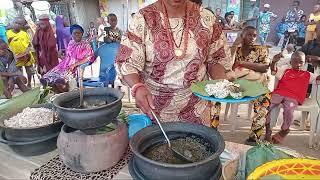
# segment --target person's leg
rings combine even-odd
[[[33,65],[29,66],[25,66],[26,71],[27,75],[27,85],[30,89],[31,88],[31,84],[32,78],[34,74],[34,72]]]
[[[214,102],[209,102],[211,107],[212,106],[213,106],[214,112],[213,112],[211,117],[212,117],[210,125],[213,128],[218,128],[219,124],[219,120],[221,109],[221,104],[220,102],[212,103]]]
[[[27,91],[31,89],[29,88],[25,85],[25,81],[26,81],[24,76],[19,76],[15,78],[15,82],[18,86],[19,88],[22,92],[26,92]]]
[[[284,35],[284,41],[283,41],[281,50],[284,50],[286,47],[288,43],[290,36],[289,32],[287,30]]]
[[[272,138],[271,140],[272,130],[270,124],[272,119],[271,115],[273,110],[279,106],[277,105],[280,105],[283,100],[283,96],[281,96],[277,94],[272,94],[271,97],[271,101],[268,114],[267,115],[265,126],[266,126],[266,131],[265,138],[263,138],[267,141],[271,142]]]
[[[285,98],[283,104],[283,110],[284,108],[283,115],[283,123],[281,127],[281,130],[285,130],[289,129],[292,123],[293,119],[293,115],[294,111],[298,105],[298,102],[294,99],[286,97]]]
[[[273,143],[277,144],[282,142],[283,140],[287,135],[290,131],[290,127],[292,123],[293,119],[293,115],[294,111],[298,105],[298,102],[294,99],[286,97],[284,97],[283,104],[283,123],[281,127],[281,130],[272,137],[272,139]]]
[[[305,44],[309,42],[311,39],[312,41],[314,34],[313,36],[313,32],[309,31],[306,31],[305,40]]]
[[[312,39],[310,40],[316,39],[317,38],[317,34],[316,31],[312,33]]]
[[[259,37],[261,45],[264,45],[265,41],[265,34],[267,33],[261,32],[259,33]]]
[[[294,32],[292,32],[291,35],[291,42],[289,43],[293,44],[295,49],[296,49],[297,44],[298,32],[296,31]]]
[[[252,145],[256,143],[256,140],[260,139],[263,132],[263,129],[265,125],[266,119],[269,109],[271,97],[272,96],[268,93],[263,96],[259,97],[258,99],[254,100],[254,115],[252,118],[252,122],[251,131],[249,137],[246,142],[247,144],[251,144]]]
[[[9,89],[10,86],[8,80],[8,78],[6,77],[1,77],[2,80],[4,84],[4,88],[3,92],[6,98],[11,99],[12,97],[12,95],[10,91],[9,92],[10,87]]]

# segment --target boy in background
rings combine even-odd
[[[104,39],[104,42],[107,43],[111,43],[116,42],[120,43],[121,41],[122,32],[117,26],[117,16],[114,14],[109,14],[108,17],[108,22],[110,25],[110,27],[105,27],[104,30],[106,31],[106,35]]]

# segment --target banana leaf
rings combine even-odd
[[[0,105],[0,120],[7,119],[11,117],[17,113],[21,111],[27,107],[32,105],[37,104],[40,98],[41,92],[40,87],[38,87],[24,93],[9,100],[5,102]]]
[[[269,89],[262,84],[258,82],[254,81],[244,80],[245,79],[241,79],[234,81],[234,83],[239,84],[242,89],[244,90],[243,95],[243,97],[254,97],[262,95],[267,93],[270,92]],[[209,96],[207,92],[205,90],[205,86],[208,84],[214,84],[221,80],[211,80],[207,81],[204,81],[196,83],[194,83],[191,85],[191,89],[193,93],[197,93],[203,96]],[[226,97],[229,98],[233,98],[231,97]]]

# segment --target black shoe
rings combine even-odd
[[[257,145],[257,143],[255,139],[250,137],[245,141],[245,143],[246,145],[255,146]]]

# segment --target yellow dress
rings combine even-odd
[[[11,37],[12,38],[11,42],[9,44],[10,49],[12,50],[15,55],[17,55],[21,54],[25,52],[30,45],[31,48],[31,42],[29,37],[27,33],[26,32],[21,30],[20,32],[16,33],[12,30],[8,30],[6,33],[6,34],[8,41]],[[16,65],[18,67],[26,66],[30,66],[35,63],[35,60],[32,54],[30,52],[30,59],[24,58],[17,60]]]

